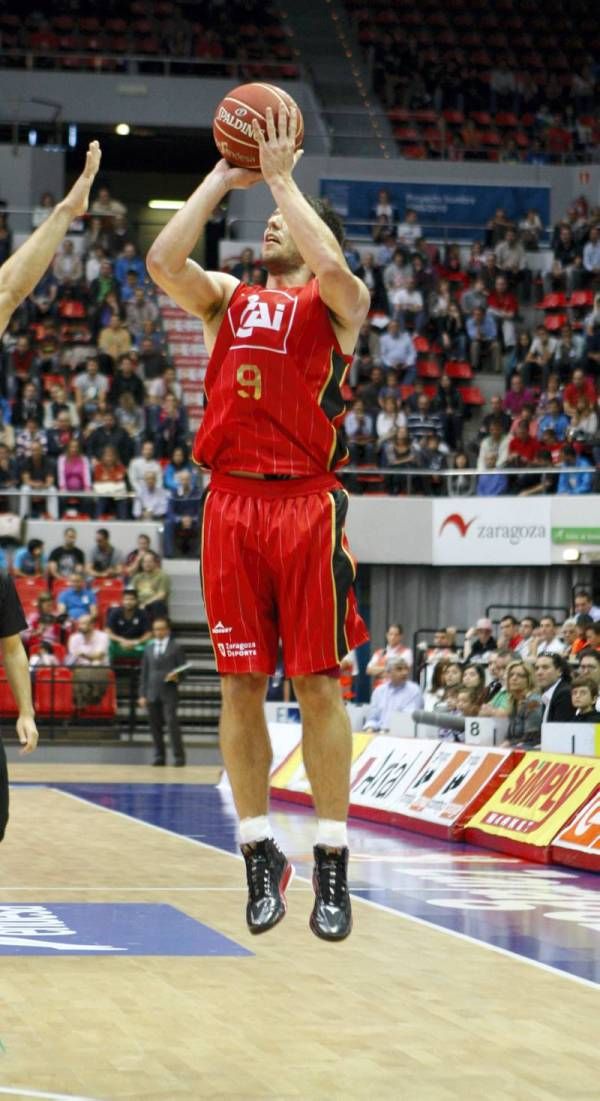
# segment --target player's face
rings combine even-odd
[[[303,265],[303,260],[279,210],[275,210],[268,220],[263,237],[262,262],[269,272],[273,274],[285,274],[295,270]]]

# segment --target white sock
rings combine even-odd
[[[326,819],[319,819],[317,825],[317,835],[315,844],[319,846],[330,848],[343,848],[348,846],[347,822],[343,821],[339,821]]]
[[[255,843],[273,837],[268,815],[249,818],[240,819],[239,830],[240,843],[243,845]]]

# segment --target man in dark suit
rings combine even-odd
[[[542,697],[544,708],[542,722],[569,722],[573,719],[575,712],[571,698],[569,670],[566,662],[561,656],[555,653],[546,651],[539,654],[535,661],[535,678]]]
[[[153,638],[148,642],[143,656],[141,672],[139,706],[143,708],[147,707],[155,754],[153,765],[160,766],[165,764],[164,725],[166,721],[176,768],[185,765],[185,752],[177,714],[178,698],[177,686],[179,675],[175,671],[185,663],[185,655],[182,649],[172,638],[170,621],[165,616],[154,619],[152,627]]]

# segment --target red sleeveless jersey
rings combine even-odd
[[[240,284],[236,287],[218,333],[205,378],[205,412],[193,446],[193,458],[199,465],[218,472],[243,471],[304,477],[334,470],[349,460],[338,432],[345,410],[340,390],[352,357],[342,354],[326,307],[319,296],[318,282],[314,277],[306,285],[273,290]]]

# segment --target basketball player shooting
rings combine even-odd
[[[260,934],[276,925],[286,913],[285,891],[294,871],[274,840],[268,816],[269,771],[272,757],[263,704],[281,638],[286,676],[292,679],[302,716],[304,760],[318,817],[313,882],[316,897],[309,924],[316,936],[339,941],[351,933],[352,917],[347,882],[348,850],[347,835],[351,734],[338,679],[341,658],[369,636],[357,610],[352,585],[356,569],[343,532],[348,500],[334,473],[348,458],[338,432],[345,411],[340,389],[371,300],[365,286],[350,272],[342,252],[343,227],[336,215],[318,200],[305,197],[293,180],[296,114],[281,110],[277,120],[268,108],[264,135],[255,122],[254,135],[260,150],[260,172],[236,168],[221,160],[154,241],[146,262],[153,278],[180,306],[202,319],[210,359],[206,374],[204,418],[194,444],[194,460],[212,473],[203,501],[201,523],[201,567],[204,598],[218,671],[222,679],[221,747],[240,820],[240,844],[246,864],[249,895],[246,913],[249,931]],[[244,285],[227,273],[205,271],[189,258],[212,212],[230,189],[247,188],[263,180],[270,189],[276,208],[268,220],[263,239],[262,263],[269,273],[266,287]]]

